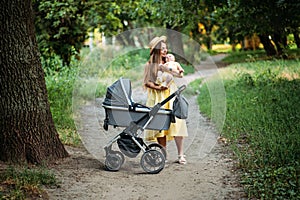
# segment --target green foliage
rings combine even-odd
[[[267,55],[266,55],[265,51],[257,50],[255,51],[248,51],[236,52],[232,52],[222,60],[223,62],[228,63],[237,63],[250,62],[254,62],[260,60],[265,60],[267,59]]]
[[[59,55],[65,64],[69,65],[71,61],[71,57],[78,54],[82,46],[84,41],[87,37],[88,24],[86,22],[86,18],[85,11],[89,8],[89,4],[85,4],[82,0],[74,0],[52,1],[44,0],[42,1],[35,1],[34,7],[36,12],[35,23],[36,32],[40,51],[41,51],[43,57],[47,58],[52,57],[55,55]]]
[[[257,50],[253,51],[249,51],[233,52],[229,53],[222,61],[229,64],[236,63],[253,62],[265,60],[273,60],[280,59],[280,56],[279,58],[275,56],[273,57],[267,56],[266,52],[262,50]],[[300,59],[300,50],[298,49],[287,49],[285,52],[285,57],[290,60],[293,59]]]
[[[8,167],[5,171],[0,173],[0,199],[14,199],[18,200],[31,199],[36,198],[36,196],[42,197],[45,193],[41,186],[50,186],[57,185],[57,181],[55,175],[47,169],[43,168],[28,168],[26,167],[18,169],[14,167]]]
[[[100,28],[100,31],[105,33],[106,36],[110,36],[115,35],[123,28],[122,20],[126,20],[127,19],[123,18],[120,17],[121,13],[126,12],[128,8],[128,6],[126,6],[122,7],[122,3],[117,1],[102,1],[100,2],[96,1],[92,1],[93,6],[91,6],[91,8],[88,12],[88,16],[90,24],[93,28]]]
[[[192,96],[197,95],[201,92],[200,91],[201,84],[203,80],[201,79],[197,79],[188,84],[188,87],[183,91],[185,95],[188,95],[186,96],[190,95]]]
[[[72,95],[73,90],[73,86],[76,76],[76,70],[68,68],[64,68],[64,69],[58,72],[52,71],[52,73],[47,75],[46,78],[46,82],[49,98],[50,105],[51,107],[51,111],[54,117],[54,120],[57,126],[60,127],[62,126],[67,128],[74,127],[71,116],[67,116],[72,114],[71,113]],[[65,114],[61,113],[62,109],[63,110]]]
[[[209,91],[208,86],[205,82],[204,85],[203,83],[200,90],[201,94],[202,95],[199,95],[197,99],[198,103],[201,107],[201,111],[206,117],[211,118],[211,109],[212,105],[211,104],[211,100]],[[210,84],[215,84],[211,82]]]
[[[80,66],[80,70],[79,74],[80,80],[76,86],[77,94],[83,100],[91,100],[98,97],[102,97],[106,92],[106,88],[113,82],[121,77],[129,78],[133,81],[140,80],[142,76],[144,65],[148,59],[149,50],[145,49],[133,50],[135,49],[127,48],[119,54],[116,49],[115,51],[114,47],[106,46],[105,50],[101,48],[96,48],[91,52],[83,52],[83,57],[82,62]]]
[[[72,98],[74,83],[76,79],[77,75],[78,65],[76,61],[73,61],[72,67],[64,67],[60,61],[57,57],[51,61],[48,61],[49,67],[44,68],[46,75],[45,79],[48,93],[48,97],[50,104],[51,111],[55,125],[58,130],[61,139],[64,144],[70,144],[77,145],[80,143],[80,139],[78,135],[75,131],[75,125],[73,120],[72,103]]]
[[[170,0],[163,1],[151,0],[141,0],[138,7],[132,14],[135,18],[138,23],[143,25],[146,22],[150,22],[152,26],[161,26],[172,29],[191,36],[193,39],[201,44],[208,45],[211,47],[211,41],[213,37],[213,27],[218,25],[219,21],[215,14],[215,7],[223,6],[224,2],[208,1],[196,1],[188,0],[184,1]],[[198,23],[202,23],[205,27],[206,33],[204,34],[199,31]]]
[[[184,75],[193,74],[195,71],[195,69],[192,65],[182,64],[181,65],[184,70]]]
[[[177,1],[173,0],[163,1],[152,0],[124,1],[119,0],[115,1],[99,1],[93,0],[89,1],[75,0],[52,1],[46,0],[38,1],[34,1],[35,15],[35,24],[39,47],[43,57],[47,58],[59,55],[62,59],[64,63],[68,65],[72,56],[79,56],[79,52],[87,36],[87,32],[97,28],[107,36],[113,36],[130,29],[138,28],[148,26],[161,26],[179,31],[189,36],[201,44],[205,44],[209,49],[213,41],[225,41],[230,38],[230,43],[237,43],[243,40],[244,36],[250,35],[253,33],[270,35],[274,38],[279,36],[281,38],[297,30],[300,18],[295,15],[299,9],[300,3],[290,3],[283,1],[267,1],[263,3],[254,1],[247,3],[240,1]],[[130,45],[134,45],[132,36],[125,39]],[[198,27],[200,22],[204,27],[205,31]]]
[[[250,170],[243,175],[243,180],[242,182],[245,186],[245,188],[248,193],[249,198],[256,196],[260,196],[261,199],[286,199],[295,200],[300,198],[299,188],[300,184],[299,178],[300,174],[299,175],[300,166],[298,162],[292,163],[287,165],[276,168],[271,166],[263,168]]]
[[[245,36],[250,36],[255,33],[265,38],[264,42],[264,48],[270,55],[274,55],[271,50],[273,50],[279,54],[281,54],[280,49],[285,48],[285,37],[290,34],[298,30],[300,21],[299,14],[300,3],[281,1],[282,0],[276,1],[271,0],[261,1],[257,0],[247,1],[238,0],[236,1],[227,1],[224,6],[217,9],[216,13],[222,25],[223,35],[220,35],[225,38],[229,37],[232,44],[243,41]],[[271,36],[274,43],[270,43],[269,36]]]
[[[144,66],[148,60],[149,49],[141,49],[140,50],[136,50],[130,51],[129,49],[129,52],[123,55],[121,55],[112,60],[112,62],[108,65],[106,69],[105,69],[99,73],[100,77],[100,78],[111,77],[125,77],[123,76],[130,78],[134,81],[140,78],[142,74],[142,71]]]
[[[234,65],[223,70],[222,74],[227,76],[224,80],[224,84],[226,92],[227,109],[224,127],[222,132],[223,136],[228,138],[239,162],[239,167],[245,172],[243,180],[248,191],[249,198],[257,197],[264,199],[295,199],[299,198],[299,186],[300,136],[300,108],[299,104],[300,100],[300,96],[299,61],[290,61],[276,60],[274,61],[264,61]],[[203,86],[199,98],[200,108],[207,116],[211,115],[209,92],[207,86]]]

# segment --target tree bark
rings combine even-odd
[[[300,42],[299,31],[294,31],[293,33],[296,45],[299,50],[300,47]]]
[[[259,35],[260,40],[263,45],[266,52],[268,56],[275,56],[276,54],[276,50],[274,46],[271,42],[268,36],[269,35]]]
[[[287,42],[286,41],[286,37],[281,35],[282,34],[279,34],[275,33],[273,37],[273,40],[275,44],[277,49],[277,53],[279,56],[283,54],[283,50],[285,46],[286,47]]]
[[[50,109],[43,70],[41,65],[40,56],[37,45],[34,26],[32,4],[31,0],[13,0],[7,1],[1,0],[0,18],[1,22],[0,47],[0,111],[0,160],[8,162],[19,163],[27,162],[29,163],[38,164],[66,157],[68,154],[59,139],[58,133],[55,128]]]
[[[175,54],[177,61],[181,63],[185,63],[186,64],[187,62],[185,58],[184,49],[183,47],[182,36],[180,32],[175,31],[176,29],[177,28],[173,29],[175,30],[167,29],[167,43],[170,44],[170,48],[173,53]]]
[[[208,50],[212,50],[212,48],[213,42],[212,44],[212,39],[211,35],[213,26],[211,25],[207,25],[205,26],[206,32],[206,46]]]

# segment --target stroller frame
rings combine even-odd
[[[134,111],[138,108],[146,108],[150,111],[145,113],[137,120],[130,121],[129,125],[120,133],[111,139],[104,148],[105,152],[105,168],[110,171],[118,171],[121,167],[125,161],[124,153],[127,156],[132,158],[137,156],[141,150],[143,154],[140,161],[141,166],[146,173],[155,174],[160,172],[164,168],[166,159],[166,152],[164,148],[160,144],[156,143],[152,143],[147,145],[140,136],[141,136],[145,129],[154,130],[152,125],[149,129],[149,125],[153,120],[157,114],[157,113],[161,111],[161,107],[173,98],[181,93],[186,87],[184,84],[183,86],[179,87],[178,90],[173,93],[161,102],[156,104],[151,108],[144,106],[140,104],[134,103],[129,106],[128,111]],[[108,130],[108,125],[118,126],[115,124],[110,124],[109,121],[110,120],[107,113],[107,109],[111,109],[110,106],[103,104],[101,105],[105,108],[106,114],[106,118],[104,121],[103,129]],[[112,145],[117,141],[120,151],[112,149]],[[157,129],[166,130],[170,127],[170,123],[166,126]],[[174,116],[171,114],[171,110],[169,110],[171,116],[174,120]],[[124,86],[120,78],[122,87],[124,90]]]

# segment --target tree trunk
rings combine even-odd
[[[286,48],[286,40],[285,36],[283,36],[279,34],[275,33],[273,37],[273,40],[275,44],[277,49],[277,53],[279,56],[283,54],[283,50],[285,46]]]
[[[213,44],[211,35],[212,31],[212,26],[208,26],[204,27],[206,28],[206,46],[208,50],[212,50],[212,46]]]
[[[206,37],[206,46],[208,50],[212,50],[212,39],[210,34],[207,34]]]
[[[276,50],[274,46],[271,42],[268,36],[269,35],[259,35],[260,40],[263,45],[266,52],[268,56],[275,56],[276,54]]]
[[[0,75],[0,151],[0,160],[9,162],[18,163],[27,162],[37,164],[69,156],[59,138],[58,134],[55,128],[50,110],[43,71],[40,60],[35,34],[32,5],[30,0],[11,0],[9,1],[2,1],[0,12],[1,27],[0,42],[0,64],[1,68]]]
[[[177,32],[176,27],[174,30],[168,29],[167,30],[167,42],[170,46],[168,47],[171,49],[172,53],[174,53],[178,62],[182,63],[186,63],[186,61],[183,47],[182,36],[180,32]]]
[[[298,49],[300,48],[300,42],[299,31],[294,31],[293,33],[295,41],[296,44]]]

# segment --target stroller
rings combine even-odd
[[[154,130],[168,130],[171,122],[175,122],[175,118],[173,114],[172,110],[161,108],[161,107],[175,96],[180,94],[186,87],[185,85],[182,86],[174,93],[161,102],[150,108],[141,104],[135,103],[131,98],[132,91],[131,90],[131,83],[129,79],[121,78],[107,88],[106,96],[102,105],[105,110],[105,118],[103,128],[107,131],[109,125],[116,127],[126,127],[123,131],[111,139],[104,148],[106,157],[105,160],[105,168],[110,171],[118,171],[124,162],[125,160],[124,155],[134,159],[142,150],[143,154],[140,161],[141,166],[145,172],[152,174],[159,173],[164,168],[165,164],[166,152],[164,148],[157,143],[146,144],[140,136],[145,129]],[[111,148],[116,141],[120,151]]]

